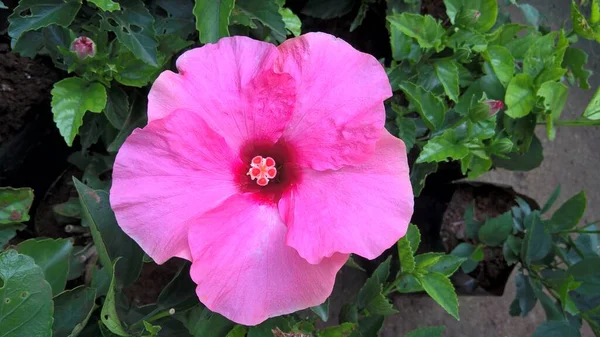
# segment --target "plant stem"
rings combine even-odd
[[[153,322],[162,318],[172,315],[170,311],[172,309],[165,311],[157,313],[157,314],[151,317],[146,320],[145,321],[149,323]]]
[[[559,120],[554,122],[555,127],[556,126],[596,126],[600,125],[600,120],[577,119],[576,119],[572,120]],[[546,121],[542,123],[538,123],[538,125],[546,125]]]

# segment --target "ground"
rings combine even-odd
[[[545,136],[545,129],[541,127],[536,131],[544,146],[544,160],[542,166],[530,172],[522,173],[499,170],[492,171],[480,180],[511,185],[519,192],[530,196],[542,204],[559,183],[562,187],[562,193],[557,203],[563,202],[570,196],[582,190],[586,191],[588,199],[588,210],[583,220],[589,222],[600,220],[600,208],[594,207],[600,203],[600,181],[597,177],[597,166],[600,161],[600,152],[596,147],[600,142],[600,128],[566,127],[559,128],[555,142],[549,142]],[[503,297],[460,297],[460,322],[456,321],[427,296],[399,296],[394,301],[399,313],[388,318],[381,336],[386,337],[399,337],[414,329],[421,327],[446,325],[445,337],[528,337],[546,317],[539,305],[525,318],[508,316],[509,306],[515,295],[514,281],[511,277]],[[594,92],[600,83],[600,44],[588,41],[581,41],[578,46],[586,51],[589,56],[588,68],[594,71],[590,84],[593,90],[571,90],[563,118],[576,118],[581,115]],[[571,1],[565,0],[529,0],[528,2],[540,10],[548,23],[556,30],[569,17]],[[585,337],[594,336],[587,326],[581,335]]]

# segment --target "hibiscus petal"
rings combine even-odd
[[[291,74],[297,84],[297,101],[293,115],[283,137],[298,150],[298,164],[318,170],[335,169],[365,161],[373,151],[383,129],[385,119],[384,100],[392,96],[390,84],[384,69],[373,56],[358,51],[342,40],[324,33],[310,33],[287,41],[278,47],[280,55],[276,65],[277,70]]]
[[[125,142],[118,153],[113,170],[113,181],[110,196],[111,205],[121,228],[138,243],[147,254],[160,264],[174,256],[191,259],[187,240],[187,220],[207,211],[215,207],[230,196],[238,192],[234,179],[233,169],[236,165],[240,165],[239,160],[221,137],[208,127],[204,121],[195,113],[184,110],[177,110],[165,118],[151,122],[143,129],[137,129]]]
[[[316,171],[304,168],[302,182],[285,193],[279,204],[282,215],[288,227],[287,244],[296,249],[301,256],[311,263],[318,263],[323,259],[335,253],[352,253],[371,259],[377,257],[404,235],[413,212],[413,195],[410,183],[406,151],[402,141],[392,136],[386,131],[378,142],[374,155],[362,165],[344,168],[336,171]]]
[[[162,118],[179,108],[184,108],[200,114],[210,127],[223,136],[231,147],[236,150],[249,139],[259,139],[274,142],[278,140],[291,117],[295,100],[295,80],[288,74],[275,73],[272,68],[278,52],[275,46],[269,43],[254,40],[244,37],[222,38],[217,44],[209,44],[186,52],[177,59],[178,74],[168,71],[163,72],[154,83],[148,97],[148,117],[150,121]]]
[[[240,324],[255,325],[271,317],[293,312],[323,303],[331,293],[337,272],[343,265],[349,256],[342,254],[336,254],[317,265],[310,264],[300,257],[296,251],[285,244],[286,227],[281,221],[276,206],[256,203],[246,195],[238,195],[232,197],[217,208],[192,221],[190,228],[189,241],[193,259],[191,270],[191,277],[198,285],[196,292],[200,300],[210,309]]]

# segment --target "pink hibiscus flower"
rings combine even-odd
[[[166,70],[156,80],[149,94],[147,127],[134,131],[119,151],[114,167],[111,203],[121,227],[159,264],[174,256],[192,261],[191,276],[197,286],[197,297],[211,310],[241,324],[255,325],[268,318],[297,311],[324,302],[332,290],[336,274],[351,253],[371,259],[377,257],[405,234],[413,209],[413,196],[408,174],[407,157],[404,143],[384,130],[385,113],[383,101],[392,94],[384,68],[372,56],[357,51],[344,41],[323,33],[311,33],[289,40],[278,47],[244,37],[227,38],[184,53],[177,61],[178,74]]]

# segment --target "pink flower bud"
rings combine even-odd
[[[502,101],[496,100],[487,100],[483,102],[488,105],[490,109],[490,117],[495,115],[497,113],[502,109],[504,108],[504,104]]]
[[[89,56],[90,57],[94,57],[96,53],[96,46],[93,40],[85,36],[81,36],[72,41],[70,49],[71,51],[76,53],[80,59],[84,59]]]

